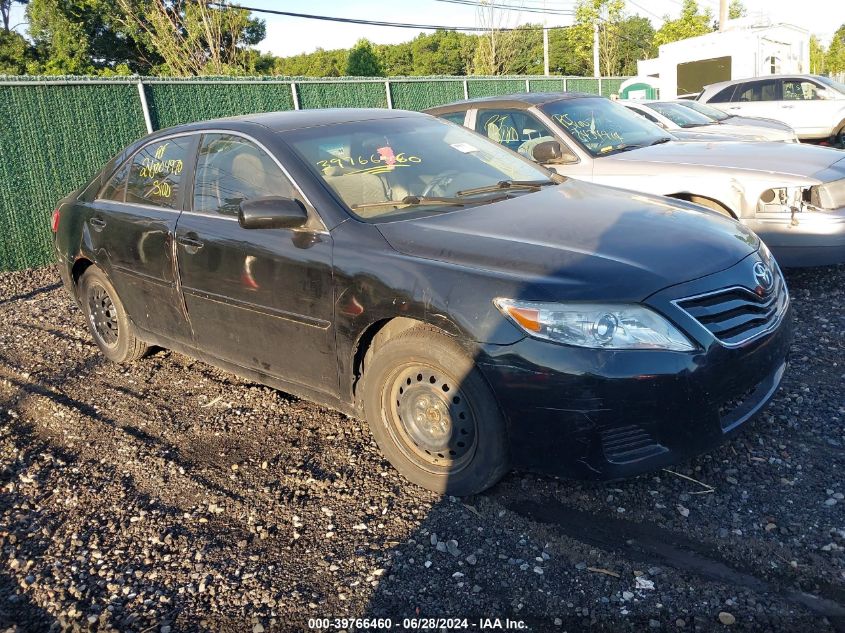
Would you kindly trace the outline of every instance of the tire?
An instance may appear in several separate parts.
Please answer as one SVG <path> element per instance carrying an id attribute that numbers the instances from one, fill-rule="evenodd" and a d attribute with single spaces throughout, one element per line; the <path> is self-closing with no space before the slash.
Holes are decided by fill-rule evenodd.
<path id="1" fill-rule="evenodd" d="M 372 433 L 383 454 L 404 477 L 422 487 L 438 493 L 463 496 L 479 493 L 496 483 L 509 469 L 505 421 L 492 391 L 471 358 L 451 339 L 431 328 L 420 326 L 409 329 L 378 346 L 367 354 L 362 382 L 363 409 Z"/>
<path id="2" fill-rule="evenodd" d="M 114 288 L 104 273 L 95 266 L 89 266 L 81 277 L 78 288 L 80 303 L 93 338 L 105 357 L 116 363 L 127 363 L 140 359 L 150 348 L 136 336 L 136 331 L 127 314 Z"/>
<path id="3" fill-rule="evenodd" d="M 841 122 L 837 132 L 832 135 L 831 139 L 831 145 L 836 148 L 845 149 L 845 121 Z"/>

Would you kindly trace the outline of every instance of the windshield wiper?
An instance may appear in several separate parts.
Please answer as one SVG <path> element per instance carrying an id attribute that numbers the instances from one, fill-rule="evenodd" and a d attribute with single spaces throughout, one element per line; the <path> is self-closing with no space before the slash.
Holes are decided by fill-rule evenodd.
<path id="1" fill-rule="evenodd" d="M 520 189 L 537 190 L 541 187 L 557 183 L 553 180 L 532 181 L 502 180 L 495 184 L 486 186 L 463 190 L 456 192 L 456 196 L 467 196 L 509 189 Z"/>
<path id="2" fill-rule="evenodd" d="M 673 139 L 670 137 L 661 137 L 650 143 L 649 142 L 649 146 L 666 143 L 667 142 L 669 142 Z"/>
<path id="3" fill-rule="evenodd" d="M 434 205 L 441 206 L 446 205 L 465 206 L 469 202 L 460 198 L 448 197 L 440 197 L 418 196 L 410 195 L 398 200 L 389 200 L 381 202 L 377 202 L 351 205 L 352 210 L 377 208 L 382 207 L 392 207 L 403 206 L 401 207 L 416 206 Z"/>
<path id="4" fill-rule="evenodd" d="M 646 145 L 638 144 L 627 144 L 623 143 L 615 146 L 608 146 L 602 147 L 599 151 L 600 154 L 606 154 L 612 152 L 619 152 L 642 148 Z"/>

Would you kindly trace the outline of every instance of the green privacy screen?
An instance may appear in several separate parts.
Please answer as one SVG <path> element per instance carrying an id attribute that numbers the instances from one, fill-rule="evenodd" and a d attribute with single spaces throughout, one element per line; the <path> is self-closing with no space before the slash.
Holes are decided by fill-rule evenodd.
<path id="1" fill-rule="evenodd" d="M 51 213 L 58 199 L 82 185 L 110 158 L 124 146 L 145 133 L 144 121 L 136 85 L 115 83 L 84 85 L 0 85 L 0 119 L 4 122 L 0 130 L 0 240 L 0 270 L 21 269 L 44 264 L 51 259 L 49 226 Z"/>
<path id="2" fill-rule="evenodd" d="M 372 79 L 347 77 L 328 80 L 271 77 L 178 79 L 160 78 L 0 77 L 0 195 L 0 270 L 16 270 L 42 265 L 51 261 L 49 220 L 58 199 L 81 186 L 112 156 L 126 145 L 147 133 L 138 82 L 140 78 L 153 129 L 213 118 L 268 111 L 334 107 L 391 107 L 418 111 L 465 98 L 465 85 L 469 98 L 522 92 L 526 90 L 526 77 L 448 77 Z M 566 78 L 568 89 L 607 95 L 617 92 L 623 78 L 607 78 L 600 81 L 590 78 Z M 530 91 L 561 91 L 563 77 L 528 77 Z"/>

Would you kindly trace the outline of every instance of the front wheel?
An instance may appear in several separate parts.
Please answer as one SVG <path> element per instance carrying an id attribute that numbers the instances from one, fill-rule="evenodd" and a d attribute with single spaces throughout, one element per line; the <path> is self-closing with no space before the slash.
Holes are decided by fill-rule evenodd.
<path id="1" fill-rule="evenodd" d="M 496 483 L 508 469 L 507 447 L 505 422 L 490 388 L 473 362 L 456 343 L 444 335 L 424 327 L 415 327 L 389 340 L 372 353 L 365 369 L 362 386 L 364 411 L 374 437 L 388 460 L 410 481 L 434 492 L 463 496 L 480 492 Z"/>
<path id="2" fill-rule="evenodd" d="M 113 362 L 124 363 L 133 361 L 144 355 L 149 347 L 135 336 L 135 330 L 114 288 L 104 273 L 94 266 L 90 266 L 85 272 L 79 282 L 79 292 L 80 300 L 91 334 L 104 356 Z"/>

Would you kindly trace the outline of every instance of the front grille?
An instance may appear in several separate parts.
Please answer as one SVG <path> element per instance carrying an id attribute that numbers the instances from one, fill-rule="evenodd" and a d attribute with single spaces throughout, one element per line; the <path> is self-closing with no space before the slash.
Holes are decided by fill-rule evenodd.
<path id="1" fill-rule="evenodd" d="M 789 301 L 788 292 L 780 271 L 776 269 L 774 276 L 774 287 L 768 295 L 761 296 L 746 288 L 737 286 L 709 293 L 675 301 L 674 303 L 695 319 L 716 337 L 719 341 L 728 346 L 737 346 L 749 341 L 773 329 L 785 313 Z"/>

